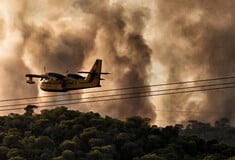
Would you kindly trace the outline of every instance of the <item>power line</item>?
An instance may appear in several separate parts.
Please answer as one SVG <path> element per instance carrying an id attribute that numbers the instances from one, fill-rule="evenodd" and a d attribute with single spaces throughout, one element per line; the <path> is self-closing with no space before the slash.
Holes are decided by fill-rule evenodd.
<path id="1" fill-rule="evenodd" d="M 32 103 L 34 105 L 40 104 L 53 103 L 59 102 L 76 101 L 91 99 L 104 98 L 105 98 L 121 96 L 126 96 L 133 95 L 144 94 L 158 92 L 175 91 L 179 90 L 192 89 L 201 88 L 210 87 L 226 85 L 235 85 L 235 82 L 230 82 L 226 83 L 218 83 L 214 84 L 202 85 L 186 87 L 171 88 L 167 89 L 161 89 L 150 91 L 134 92 L 128 93 L 124 93 L 112 95 L 107 95 L 97 96 L 89 97 L 65 99 L 60 100 L 46 101 L 42 102 Z M 4 105 L 0 106 L 0 108 L 10 107 L 17 106 L 28 105 L 28 103 L 20 103 L 18 104 L 14 104 Z"/>
<path id="2" fill-rule="evenodd" d="M 152 97 L 157 96 L 170 95 L 177 94 L 190 93 L 202 91 L 207 91 L 223 89 L 235 88 L 235 85 L 233 86 L 220 87 L 210 88 L 200 89 L 184 91 L 172 92 L 156 94 L 142 95 L 134 96 L 124 97 L 114 98 L 98 100 L 85 101 L 75 102 L 66 103 L 56 104 L 61 106 L 66 105 L 71 105 L 76 104 L 89 103 L 100 102 L 104 102 L 116 100 L 133 99 L 137 98 Z M 18 110 L 24 109 L 25 108 L 19 107 L 17 108 L 12 108 L 4 109 L 0 109 L 0 111 Z M 45 108 L 55 106 L 55 104 L 48 104 L 50 105 L 38 106 L 40 108 Z"/>
<path id="3" fill-rule="evenodd" d="M 81 94 L 98 93 L 106 92 L 117 91 L 126 90 L 137 89 L 146 88 L 162 86 L 175 85 L 191 83 L 207 82 L 220 80 L 224 80 L 235 79 L 235 76 L 229 76 L 227 77 L 223 77 L 213 78 L 197 80 L 187 81 L 173 82 L 169 83 L 165 83 L 152 85 L 136 86 L 130 87 L 118 88 L 102 90 L 92 91 L 83 92 L 73 93 L 65 94 L 55 95 L 39 96 L 29 97 L 19 98 L 0 100 L 0 102 L 14 101 L 25 100 L 33 99 L 44 98 L 56 97 L 63 96 L 67 96 Z"/>
<path id="4" fill-rule="evenodd" d="M 235 84 L 234 86 L 222 87 L 210 88 L 194 90 L 183 91 L 173 92 L 157 94 L 142 95 L 126 97 L 122 97 L 109 99 L 97 100 L 75 102 L 59 104 L 56 105 L 67 105 L 78 104 L 85 103 L 102 102 L 117 100 L 130 99 L 140 98 L 151 97 L 158 96 L 169 95 L 178 94 L 189 93 L 203 91 L 215 90 L 222 89 L 235 88 Z M 39 106 L 42 108 L 54 106 L 54 105 L 49 104 L 51 105 L 49 105 Z"/>

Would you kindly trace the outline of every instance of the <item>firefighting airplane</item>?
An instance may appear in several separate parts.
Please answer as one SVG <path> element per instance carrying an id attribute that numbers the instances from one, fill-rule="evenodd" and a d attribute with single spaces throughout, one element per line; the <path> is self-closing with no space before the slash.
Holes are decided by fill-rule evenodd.
<path id="1" fill-rule="evenodd" d="M 56 73 L 49 72 L 41 75 L 33 74 L 27 74 L 25 75 L 28 79 L 25 81 L 30 84 L 34 84 L 33 78 L 41 78 L 42 83 L 41 81 L 40 87 L 43 91 L 54 92 L 65 92 L 67 91 L 80 89 L 97 87 L 101 87 L 100 82 L 100 80 L 104 80 L 101 78 L 101 74 L 110 74 L 108 73 L 101 72 L 102 63 L 102 59 L 97 59 L 94 64 L 90 71 L 91 72 L 77 72 L 80 73 L 84 73 L 89 74 L 85 77 L 77 74 L 70 74 L 64 75 Z"/>

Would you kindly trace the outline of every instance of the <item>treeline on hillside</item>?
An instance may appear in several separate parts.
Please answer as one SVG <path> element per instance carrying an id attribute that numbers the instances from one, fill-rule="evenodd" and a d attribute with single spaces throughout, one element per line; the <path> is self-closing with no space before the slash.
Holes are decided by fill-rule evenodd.
<path id="1" fill-rule="evenodd" d="M 125 121 L 121 121 L 107 116 L 102 118 L 98 113 L 88 112 L 90 113 L 82 113 L 78 111 L 70 110 L 64 107 L 60 107 L 50 110 L 44 110 L 39 114 L 33 114 L 32 108 L 29 107 L 24 115 L 12 114 L 0 117 L 0 160 L 50 160 L 48 159 L 56 160 L 224 160 L 235 160 L 235 148 L 224 144 L 220 144 L 215 140 L 205 141 L 195 136 L 179 136 L 179 127 L 168 126 L 164 128 L 160 128 L 155 125 L 151 126 L 148 119 L 137 117 L 133 117 L 129 118 Z"/>
<path id="2" fill-rule="evenodd" d="M 181 128 L 180 133 L 180 135 L 189 136 L 195 135 L 208 141 L 209 140 L 215 139 L 222 143 L 233 146 L 235 146 L 235 127 L 230 126 L 230 122 L 229 119 L 225 118 L 221 118 L 221 119 L 216 121 L 213 126 L 208 123 L 204 123 L 199 121 L 194 120 L 190 120 L 188 125 L 187 125 L 184 129 L 182 125 L 178 125 L 179 128 Z"/>

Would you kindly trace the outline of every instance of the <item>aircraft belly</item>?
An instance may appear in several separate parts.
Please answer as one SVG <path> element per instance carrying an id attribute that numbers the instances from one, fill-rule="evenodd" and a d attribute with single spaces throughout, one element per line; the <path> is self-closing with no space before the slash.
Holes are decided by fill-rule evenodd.
<path id="1" fill-rule="evenodd" d="M 86 88 L 88 87 L 84 84 L 80 83 L 78 84 L 68 84 L 63 88 L 66 88 L 68 90 L 79 89 Z"/>
<path id="2" fill-rule="evenodd" d="M 59 92 L 64 90 L 64 88 L 60 85 L 62 84 L 41 84 L 40 88 L 45 91 L 54 91 L 52 92 L 56 91 L 60 91 Z"/>
<path id="3" fill-rule="evenodd" d="M 63 88 L 66 90 L 72 90 L 81 89 L 95 87 L 92 83 L 88 83 L 86 82 L 84 83 L 70 84 L 65 84 L 67 85 Z"/>

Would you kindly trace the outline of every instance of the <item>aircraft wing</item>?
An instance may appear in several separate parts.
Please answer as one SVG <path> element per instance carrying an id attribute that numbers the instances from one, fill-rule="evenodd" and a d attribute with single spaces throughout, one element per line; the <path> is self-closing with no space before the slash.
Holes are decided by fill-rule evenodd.
<path id="1" fill-rule="evenodd" d="M 26 74 L 25 77 L 34 78 L 48 78 L 48 76 L 44 75 L 30 74 Z"/>
<path id="2" fill-rule="evenodd" d="M 48 76 L 44 75 L 30 74 L 26 74 L 25 77 L 29 78 L 25 81 L 30 84 L 34 84 L 35 82 L 34 83 L 33 78 L 48 78 Z"/>
<path id="3" fill-rule="evenodd" d="M 67 77 L 64 77 L 66 76 L 56 73 L 48 73 L 40 75 L 36 74 L 26 74 L 25 77 L 29 78 L 25 81 L 30 84 L 34 84 L 35 82 L 34 83 L 33 78 L 49 79 L 50 79 L 50 78 L 62 80 Z"/>
<path id="4" fill-rule="evenodd" d="M 26 74 L 25 76 L 29 78 L 53 78 L 62 80 L 66 77 L 64 75 L 56 73 L 49 72 L 49 73 L 44 74 L 40 75 L 36 74 Z"/>

